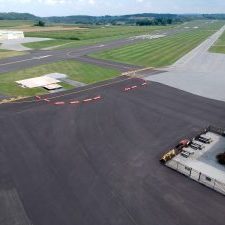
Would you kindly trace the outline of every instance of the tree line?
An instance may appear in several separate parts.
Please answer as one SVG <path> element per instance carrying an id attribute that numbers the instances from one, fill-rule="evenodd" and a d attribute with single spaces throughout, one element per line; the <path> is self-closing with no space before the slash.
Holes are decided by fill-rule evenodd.
<path id="1" fill-rule="evenodd" d="M 148 26 L 163 25 L 163 26 L 168 25 L 180 23 L 185 21 L 181 20 L 183 19 L 179 19 L 165 18 L 154 18 L 156 19 L 148 20 L 150 19 L 145 19 L 137 21 L 136 24 L 136 25 L 141 26 Z"/>

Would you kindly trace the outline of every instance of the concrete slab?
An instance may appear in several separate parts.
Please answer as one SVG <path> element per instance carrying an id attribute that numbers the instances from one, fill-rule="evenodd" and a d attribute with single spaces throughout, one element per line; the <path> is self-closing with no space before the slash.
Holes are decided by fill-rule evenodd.
<path id="1" fill-rule="evenodd" d="M 225 101 L 225 75 L 223 72 L 217 73 L 192 72 L 190 72 L 192 71 L 169 71 L 169 72 L 157 74 L 158 75 L 152 75 L 147 78 L 147 80 L 155 81 L 182 90 L 201 96 L 216 100 Z"/>
<path id="2" fill-rule="evenodd" d="M 69 77 L 65 74 L 59 73 L 52 73 L 44 75 L 44 77 L 48 77 L 56 79 L 63 79 Z"/>
<path id="3" fill-rule="evenodd" d="M 51 40 L 53 39 L 47 38 L 40 38 L 30 37 L 26 37 L 26 38 L 10 40 L 1 40 L 2 45 L 1 43 L 0 49 L 10 50 L 19 51 L 24 51 L 31 50 L 31 49 L 26 47 L 21 44 L 26 43 L 27 43 L 43 41 Z"/>
<path id="4" fill-rule="evenodd" d="M 63 82 L 66 83 L 75 87 L 82 87 L 86 85 L 85 83 L 80 82 L 72 80 L 67 78 L 62 78 L 64 79 L 59 79 Z"/>

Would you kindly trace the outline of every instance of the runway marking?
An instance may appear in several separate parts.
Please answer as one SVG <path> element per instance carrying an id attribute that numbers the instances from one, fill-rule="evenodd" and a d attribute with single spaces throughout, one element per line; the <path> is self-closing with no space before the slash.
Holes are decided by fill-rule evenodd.
<path id="1" fill-rule="evenodd" d="M 47 58 L 53 56 L 51 55 L 48 55 L 44 56 L 35 57 L 32 59 L 42 59 Z"/>
<path id="2" fill-rule="evenodd" d="M 92 101 L 94 99 L 91 98 L 83 100 L 83 102 L 86 102 L 84 103 Z"/>
<path id="3" fill-rule="evenodd" d="M 53 55 L 47 55 L 45 56 L 33 57 L 33 58 L 21 60 L 16 61 L 2 64 L 0 64 L 0 66 L 2 66 L 14 64 L 23 62 L 35 60 L 38 60 L 50 57 Z"/>
<path id="4" fill-rule="evenodd" d="M 81 102 L 79 101 L 72 101 L 68 104 L 79 104 Z"/>
<path id="5" fill-rule="evenodd" d="M 84 103 L 83 104 L 93 101 L 101 100 L 102 98 L 102 96 L 100 95 L 98 95 L 94 97 L 81 100 L 72 100 L 62 101 L 54 102 L 56 101 L 51 101 L 51 100 L 47 98 L 43 98 L 43 99 L 39 96 L 35 96 L 36 100 L 37 103 L 42 101 L 43 103 L 43 101 L 48 103 L 51 104 L 58 106 L 63 105 L 70 104 L 68 105 L 80 104 Z"/>
<path id="6" fill-rule="evenodd" d="M 96 96 L 98 97 L 94 97 L 93 100 L 97 100 L 101 99 L 101 96 Z"/>
<path id="7" fill-rule="evenodd" d="M 67 53 L 66 55 L 69 56 L 73 57 L 73 55 L 70 55 L 74 53 L 76 54 L 81 52 L 82 51 L 95 48 L 101 48 L 107 46 L 103 44 L 102 45 L 92 46 L 84 48 L 79 49 L 76 51 L 72 51 Z"/>
<path id="8" fill-rule="evenodd" d="M 74 95 L 72 94 L 77 94 L 93 90 L 104 87 L 112 86 L 112 85 L 124 82 L 128 80 L 134 79 L 136 78 L 131 77 L 127 77 L 124 79 L 120 80 L 104 84 L 95 86 L 93 87 L 88 88 L 81 90 L 68 93 L 52 97 L 45 98 L 45 101 L 49 102 L 50 101 L 54 99 L 61 98 L 67 96 Z M 29 100 L 31 101 L 27 100 L 29 101 L 12 102 L 5 102 L 0 104 L 18 104 L 29 103 L 33 103 L 42 102 L 42 100 Z M 140 80 L 144 80 L 145 79 L 139 78 L 136 79 Z M 113 80 L 116 78 L 112 78 L 107 81 Z"/>
<path id="9" fill-rule="evenodd" d="M 68 101 L 52 102 L 51 101 L 48 103 L 55 105 L 64 105 L 68 104 L 71 105 L 75 105 L 76 103 L 76 105 L 80 104 L 84 103 L 82 104 L 87 103 L 93 101 L 101 100 L 102 98 L 102 96 L 100 95 L 95 97 L 82 100 L 72 100 L 74 101 L 68 100 Z"/>
<path id="10" fill-rule="evenodd" d="M 126 92 L 137 89 L 138 88 L 143 87 L 147 85 L 147 82 L 145 81 L 139 85 L 129 86 L 131 87 L 126 87 L 122 90 Z M 142 80 L 141 78 L 140 80 Z"/>
<path id="11" fill-rule="evenodd" d="M 50 101 L 49 99 L 43 99 L 43 101 L 47 102 L 51 102 Z"/>
<path id="12" fill-rule="evenodd" d="M 105 47 L 105 45 L 103 44 L 95 47 L 102 48 L 100 47 Z"/>

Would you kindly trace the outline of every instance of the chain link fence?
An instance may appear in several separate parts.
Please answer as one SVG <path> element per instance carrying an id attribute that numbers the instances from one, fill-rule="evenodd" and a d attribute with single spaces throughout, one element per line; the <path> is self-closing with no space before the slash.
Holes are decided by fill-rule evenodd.
<path id="1" fill-rule="evenodd" d="M 181 163 L 174 160 L 170 160 L 165 164 L 169 167 L 181 173 L 202 184 L 219 192 L 224 195 L 225 195 L 225 183 L 223 183 L 217 180 L 202 173 L 196 170 Z"/>

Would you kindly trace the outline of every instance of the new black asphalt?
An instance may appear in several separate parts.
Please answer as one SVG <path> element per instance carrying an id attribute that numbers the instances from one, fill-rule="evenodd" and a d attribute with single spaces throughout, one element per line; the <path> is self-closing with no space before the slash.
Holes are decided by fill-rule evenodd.
<path id="1" fill-rule="evenodd" d="M 95 88 L 53 100 L 49 103 L 43 102 L 0 105 L 0 160 L 1 164 L 0 177 L 0 225 L 28 224 L 37 225 L 163 225 L 224 225 L 225 197 L 212 190 L 193 181 L 165 167 L 158 162 L 162 153 L 174 146 L 180 139 L 188 137 L 210 124 L 221 127 L 225 127 L 225 104 L 222 102 L 210 100 L 181 91 L 158 83 L 151 82 L 146 86 L 140 86 L 142 80 L 132 79 Z M 55 106 L 52 101 L 83 100 L 101 94 L 102 100 L 76 105 L 66 105 Z M 124 92 L 124 87 L 139 86 L 132 91 Z"/>

